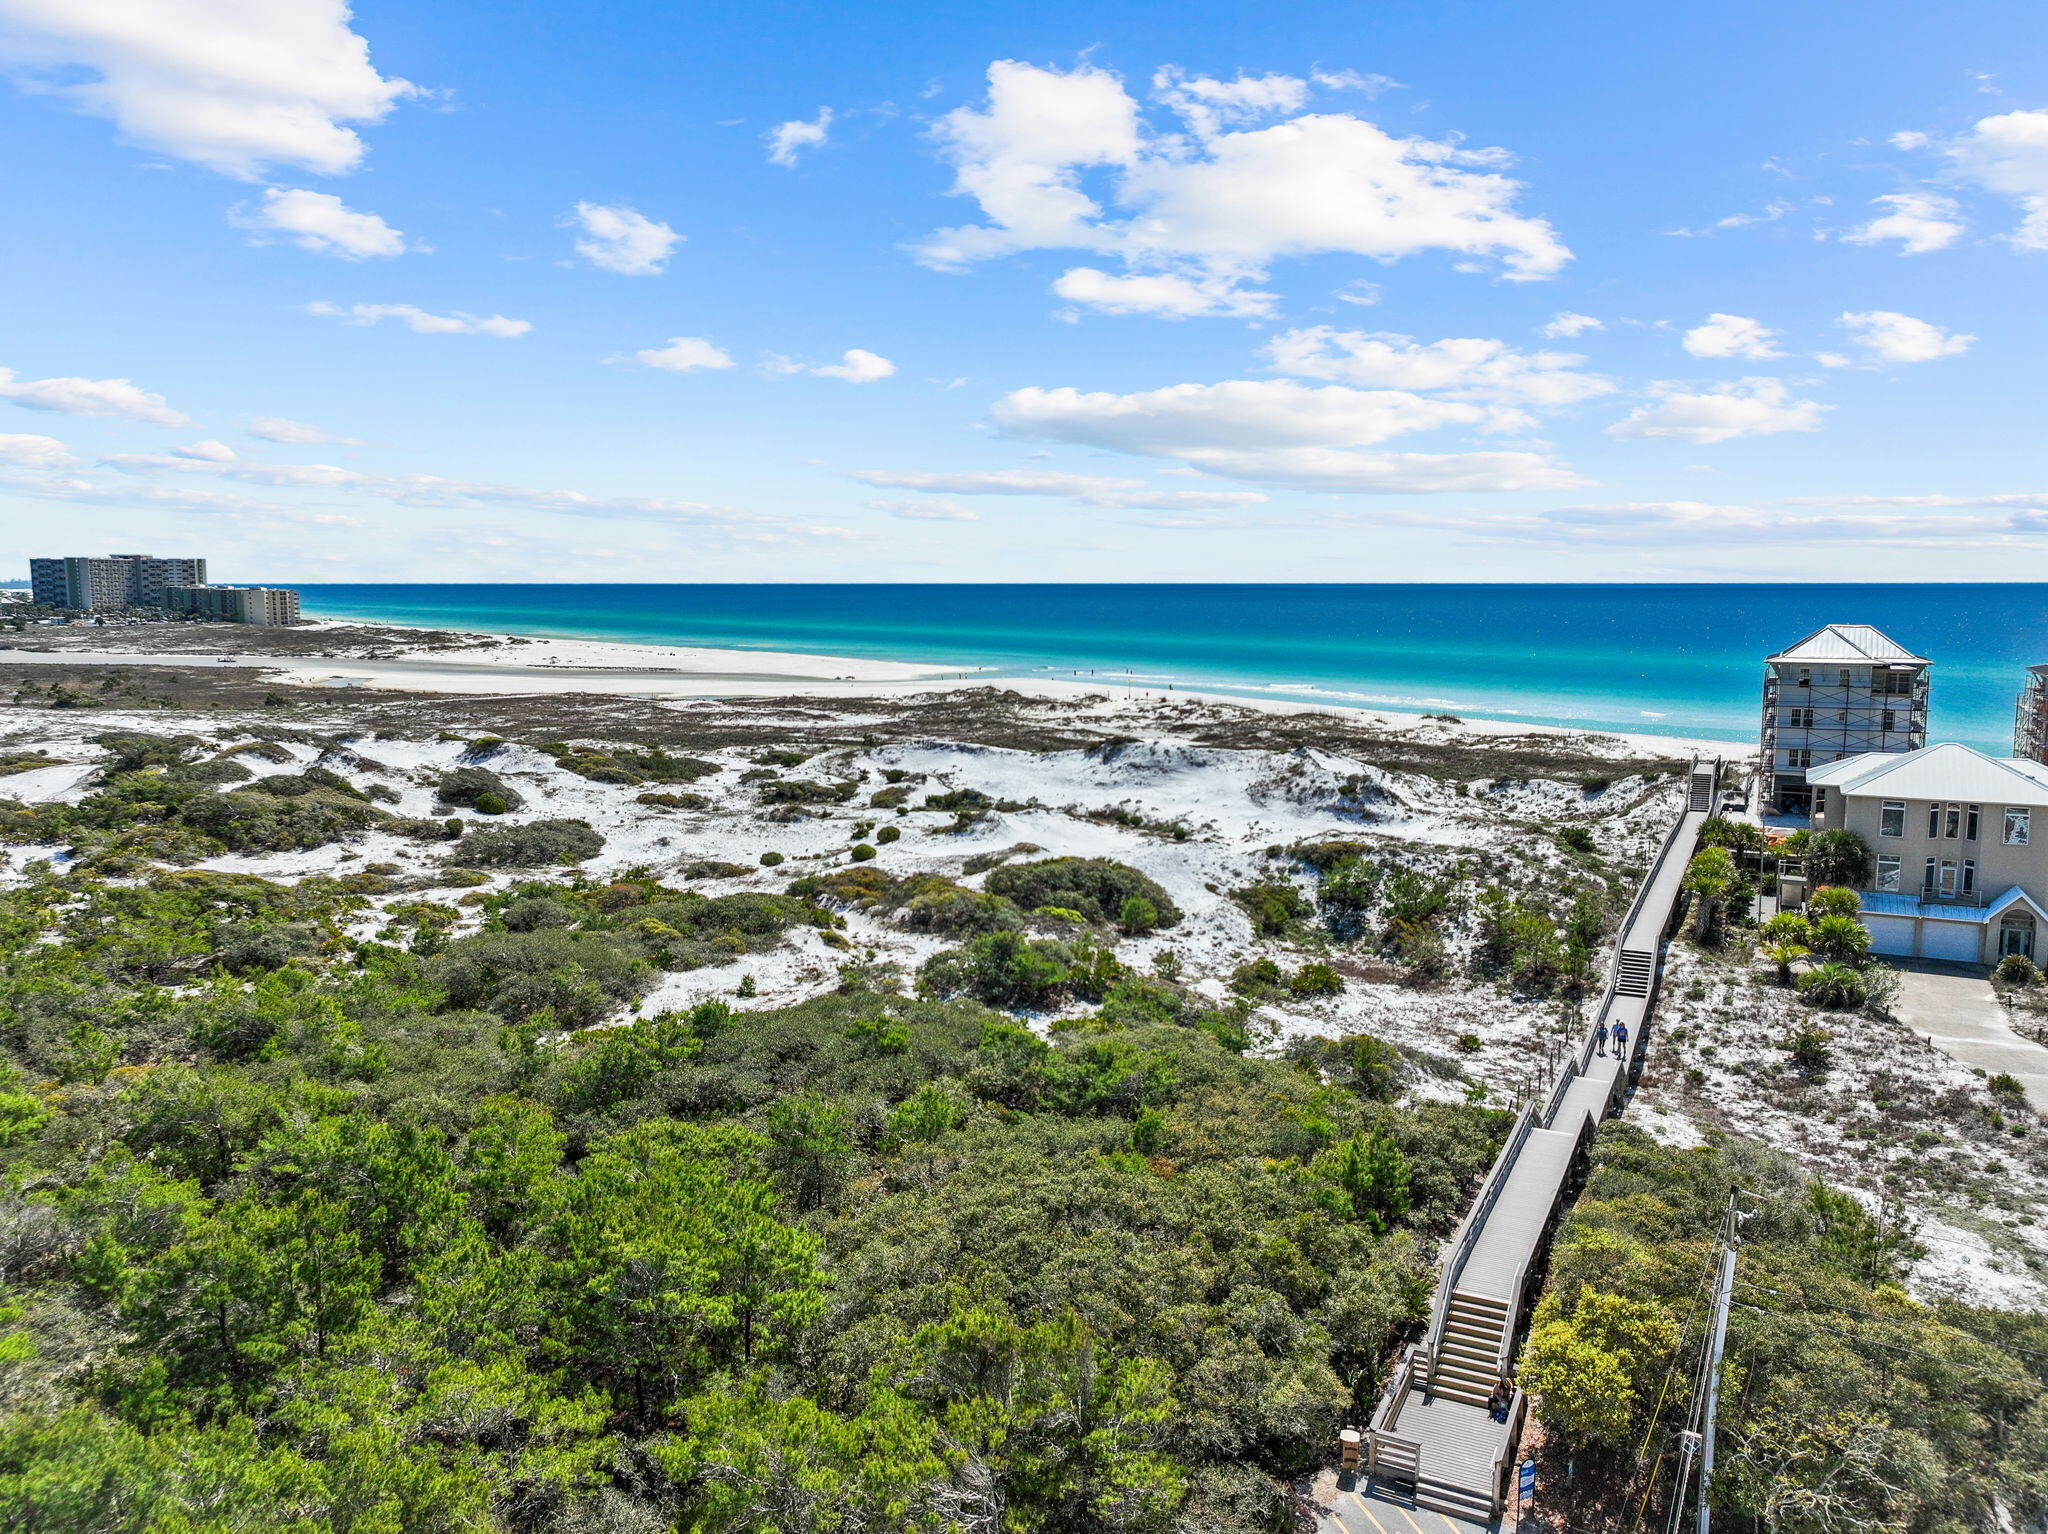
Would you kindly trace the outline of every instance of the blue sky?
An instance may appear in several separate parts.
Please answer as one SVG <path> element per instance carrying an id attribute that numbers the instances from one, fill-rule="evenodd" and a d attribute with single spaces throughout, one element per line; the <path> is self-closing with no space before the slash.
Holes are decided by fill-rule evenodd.
<path id="1" fill-rule="evenodd" d="M 2048 354 L 2048 86 L 2038 9 L 2024 5 L 987 5 L 983 7 L 333 4 L 320 0 L 0 0 L 13 237 L 0 252 L 0 573 L 41 552 L 207 552 L 223 580 L 1296 580 L 2041 579 L 2048 536 L 2041 359 Z"/>

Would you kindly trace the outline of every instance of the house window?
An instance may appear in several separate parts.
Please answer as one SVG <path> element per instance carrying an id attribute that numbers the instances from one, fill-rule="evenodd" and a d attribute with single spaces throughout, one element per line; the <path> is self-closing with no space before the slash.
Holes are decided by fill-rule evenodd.
<path id="1" fill-rule="evenodd" d="M 1804 748 L 1788 748 L 1785 753 L 1788 767 L 1798 769 L 1809 768 L 1812 764 L 1812 753 L 1810 749 Z"/>
<path id="2" fill-rule="evenodd" d="M 1894 731 L 1896 727 L 1896 716 L 1893 710 L 1885 710 L 1882 714 L 1882 720 L 1881 727 L 1882 731 L 1888 733 Z"/>
<path id="3" fill-rule="evenodd" d="M 1922 891 L 1930 893 L 1936 888 L 1937 866 L 1937 860 L 1930 857 L 1925 860 L 1925 864 Z"/>
<path id="4" fill-rule="evenodd" d="M 1810 688 L 1812 684 L 1810 669 L 1802 668 L 1798 673 L 1795 685 L 1804 688 Z"/>
<path id="5" fill-rule="evenodd" d="M 1940 820 L 1941 808 L 1938 803 L 1929 803 L 1928 811 L 1927 835 L 1931 838 L 1938 837 L 1940 833 Z"/>
<path id="6" fill-rule="evenodd" d="M 1953 804 L 1946 805 L 1944 820 L 1944 839 L 1958 839 L 1961 828 L 1961 806 Z"/>
<path id="7" fill-rule="evenodd" d="M 1787 726 L 1793 728 L 1812 728 L 1814 720 L 1814 710 L 1809 707 L 1794 707 L 1787 711 Z"/>
<path id="8" fill-rule="evenodd" d="M 1841 688 L 1848 689 L 1852 684 L 1852 673 L 1847 667 L 1839 670 L 1839 680 L 1838 684 Z"/>
<path id="9" fill-rule="evenodd" d="M 1906 807 L 1904 801 L 1883 801 L 1881 805 L 1880 835 L 1884 837 L 1903 837 Z"/>
<path id="10" fill-rule="evenodd" d="M 2004 815 L 2004 844 L 2009 845 L 2028 845 L 2030 838 L 2030 810 L 2026 808 L 2006 808 Z"/>
<path id="11" fill-rule="evenodd" d="M 1939 872 L 1938 894 L 1943 897 L 1951 897 L 1957 892 L 1958 864 L 1953 860 L 1944 859 L 1940 861 Z"/>
<path id="12" fill-rule="evenodd" d="M 1877 859 L 1877 871 L 1876 890 L 1898 892 L 1901 887 L 1901 858 L 1896 855 L 1880 855 Z"/>
<path id="13" fill-rule="evenodd" d="M 1965 832 L 1965 839 L 1973 841 L 1979 839 L 1981 812 L 1981 807 L 1973 804 L 1968 806 L 1966 811 Z"/>
<path id="14" fill-rule="evenodd" d="M 1962 893 L 1966 895 L 1974 893 L 1976 886 L 1976 864 L 1974 860 L 1963 860 L 1961 867 L 1961 879 L 1960 888 Z"/>

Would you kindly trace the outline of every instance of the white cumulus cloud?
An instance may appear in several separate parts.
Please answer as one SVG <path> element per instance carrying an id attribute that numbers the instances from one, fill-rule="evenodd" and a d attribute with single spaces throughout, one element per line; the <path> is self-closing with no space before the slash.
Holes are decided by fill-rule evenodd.
<path id="1" fill-rule="evenodd" d="M 58 469 L 76 466 L 79 461 L 64 443 L 48 436 L 33 434 L 0 434 L 0 463 L 16 467 L 39 469 Z"/>
<path id="2" fill-rule="evenodd" d="M 167 426 L 190 424 L 187 416 L 170 408 L 161 396 L 142 389 L 126 379 L 95 380 L 77 377 L 56 377 L 37 380 L 17 380 L 11 370 L 0 367 L 0 397 L 25 408 L 81 416 L 118 417 Z"/>
<path id="3" fill-rule="evenodd" d="M 807 370 L 816 376 L 835 378 L 852 383 L 869 383 L 891 376 L 898 370 L 893 362 L 870 351 L 854 347 L 844 352 L 839 363 L 813 367 Z"/>
<path id="4" fill-rule="evenodd" d="M 1184 384 L 1136 394 L 1085 393 L 1071 388 L 1016 390 L 998 400 L 990 413 L 996 425 L 1013 436 L 1047 439 L 1177 461 L 1201 472 L 1263 484 L 1364 492 L 1556 488 L 1584 482 L 1537 452 L 1435 454 L 1358 451 L 1398 435 L 1452 425 L 1502 431 L 1532 424 L 1520 411 L 1393 390 L 1361 390 L 1334 385 L 1312 388 L 1287 380 L 1233 380 L 1210 385 Z"/>
<path id="5" fill-rule="evenodd" d="M 206 439 L 168 450 L 172 456 L 203 463 L 224 463 L 236 461 L 237 456 L 232 448 L 217 440 Z"/>
<path id="6" fill-rule="evenodd" d="M 2011 198 L 2020 208 L 2022 220 L 2006 237 L 2016 248 L 2048 251 L 2048 109 L 2012 111 L 1980 119 L 1967 132 L 1936 145 L 1950 162 L 1954 174 L 1996 194 Z"/>
<path id="7" fill-rule="evenodd" d="M 366 40 L 352 31 L 344 0 L 8 0 L 0 8 L 0 57 L 27 68 L 29 89 L 63 98 L 82 111 L 110 119 L 134 143 L 232 175 L 250 177 L 266 166 L 291 165 L 326 174 L 345 173 L 360 162 L 365 146 L 348 124 L 375 123 L 414 88 L 402 80 L 384 77 L 371 65 Z"/>
<path id="8" fill-rule="evenodd" d="M 1063 499 L 1079 505 L 1125 509 L 1204 510 L 1237 509 L 1262 504 L 1269 498 L 1257 492 L 1181 491 L 1154 489 L 1138 478 L 1082 475 L 1055 471 L 1012 470 L 956 472 L 862 470 L 851 474 L 855 480 L 880 488 L 906 488 L 932 493 L 971 495 L 1039 496 Z"/>
<path id="9" fill-rule="evenodd" d="M 566 221 L 581 232 L 574 243 L 575 251 L 600 269 L 626 275 L 653 275 L 661 273 L 674 248 L 685 239 L 665 223 L 650 219 L 628 206 L 578 202 Z"/>
<path id="10" fill-rule="evenodd" d="M 865 506 L 900 519 L 940 521 L 980 521 L 979 514 L 946 500 L 916 501 L 875 499 L 864 502 Z"/>
<path id="11" fill-rule="evenodd" d="M 1877 244 L 1891 239 L 1900 242 L 1900 255 L 1922 254 L 1948 247 L 1963 233 L 1964 225 L 1959 221 L 1957 204 L 1951 198 L 1931 192 L 1917 191 L 1880 195 L 1872 203 L 1888 211 L 1842 236 L 1843 241 L 1854 244 Z"/>
<path id="12" fill-rule="evenodd" d="M 259 206 L 240 206 L 230 213 L 230 222 L 259 236 L 257 243 L 265 243 L 271 236 L 283 236 L 308 252 L 350 260 L 397 256 L 407 249 L 403 235 L 377 215 L 349 209 L 337 195 L 301 189 L 268 188 Z"/>
<path id="13" fill-rule="evenodd" d="M 1279 73 L 1253 76 L 1242 73 L 1229 81 L 1189 74 L 1174 65 L 1156 70 L 1153 80 L 1154 96 L 1181 117 L 1198 137 L 1211 138 L 1227 127 L 1243 126 L 1265 117 L 1297 112 L 1306 106 L 1310 94 L 1308 81 Z"/>
<path id="14" fill-rule="evenodd" d="M 1442 392 L 1453 398 L 1556 407 L 1614 392 L 1612 380 L 1574 370 L 1583 356 L 1551 352 L 1524 353 L 1496 339 L 1449 338 L 1421 345 L 1400 334 L 1339 331 L 1327 325 L 1286 331 L 1268 343 L 1266 352 L 1274 371 L 1374 388 Z"/>
<path id="15" fill-rule="evenodd" d="M 357 304 L 345 307 L 324 300 L 307 304 L 307 313 L 318 316 L 338 318 L 350 325 L 369 326 L 387 318 L 400 320 L 418 334 L 472 334 L 506 338 L 522 337 L 533 329 L 531 322 L 506 318 L 502 315 L 478 316 L 459 311 L 446 315 L 436 315 L 409 304 Z"/>
<path id="16" fill-rule="evenodd" d="M 1974 335 L 1954 333 L 1936 324 L 1893 311 L 1869 311 L 1843 313 L 1837 322 L 1849 332 L 1851 340 L 1877 361 L 1896 363 L 1924 362 L 1962 353 L 1977 339 Z"/>
<path id="17" fill-rule="evenodd" d="M 1548 339 L 1568 339 L 1589 331 L 1605 330 L 1604 322 L 1594 317 L 1567 311 L 1561 311 L 1542 327 L 1541 334 Z"/>
<path id="18" fill-rule="evenodd" d="M 1162 71 L 1159 92 L 1190 132 L 1155 131 L 1116 74 L 1088 64 L 1066 72 L 1003 59 L 990 65 L 987 101 L 949 112 L 934 130 L 941 152 L 955 169 L 954 191 L 977 202 L 987 222 L 936 231 L 914 248 L 919 260 L 942 270 L 1031 249 L 1079 249 L 1121 259 L 1134 275 L 1162 274 L 1252 288 L 1278 259 L 1344 252 L 1387 262 L 1432 249 L 1493 264 L 1511 281 L 1549 276 L 1571 256 L 1547 222 L 1514 211 L 1520 185 L 1502 174 L 1502 152 L 1468 149 L 1455 139 L 1401 138 L 1349 113 L 1303 113 L 1260 125 L 1258 119 L 1301 110 L 1306 87 L 1290 76 L 1261 76 L 1225 81 Z M 1081 185 L 1085 172 L 1107 171 L 1106 206 Z"/>
<path id="19" fill-rule="evenodd" d="M 821 107 L 815 119 L 786 121 L 771 129 L 765 136 L 768 147 L 768 158 L 771 163 L 785 167 L 794 167 L 802 150 L 823 146 L 827 142 L 834 113 L 830 107 Z"/>
<path id="20" fill-rule="evenodd" d="M 1605 430 L 1610 438 L 1676 438 L 1697 443 L 1714 443 L 1741 437 L 1818 430 L 1828 406 L 1794 397 L 1783 379 L 1751 377 L 1702 389 L 1673 381 L 1651 384 L 1652 400 Z"/>
<path id="21" fill-rule="evenodd" d="M 1118 276 L 1088 266 L 1067 270 L 1051 284 L 1051 291 L 1058 297 L 1106 313 L 1124 315 L 1148 315 L 1173 319 L 1215 315 L 1255 318 L 1270 315 L 1276 303 L 1272 294 L 1241 288 L 1229 277 L 1210 275 L 1189 276 L 1171 273 L 1136 273 Z"/>
<path id="22" fill-rule="evenodd" d="M 635 360 L 648 367 L 677 372 L 728 369 L 734 366 L 732 356 L 704 338 L 686 337 L 671 337 L 664 347 L 641 350 L 634 354 Z"/>
<path id="23" fill-rule="evenodd" d="M 1704 323 L 1685 332 L 1682 341 L 1683 349 L 1695 357 L 1715 359 L 1737 358 L 1762 359 L 1782 355 L 1772 344 L 1777 333 L 1752 318 L 1716 312 L 1710 315 Z"/>
<path id="24" fill-rule="evenodd" d="M 246 430 L 248 435 L 271 442 L 296 445 L 305 444 L 354 443 L 354 439 L 338 438 L 319 426 L 279 417 L 259 417 L 251 420 Z"/>

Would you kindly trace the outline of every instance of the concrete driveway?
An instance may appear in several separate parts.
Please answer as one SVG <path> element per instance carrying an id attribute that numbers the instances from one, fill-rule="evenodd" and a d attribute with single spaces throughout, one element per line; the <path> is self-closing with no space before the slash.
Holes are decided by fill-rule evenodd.
<path id="1" fill-rule="evenodd" d="M 2023 1037 L 2010 1026 L 2005 1009 L 1996 1000 L 1984 971 L 1974 966 L 1948 965 L 1904 960 L 1898 964 L 1901 985 L 1895 1016 L 1938 1048 L 1963 1064 L 2018 1078 L 2036 1112 L 2048 1114 L 2048 1049 Z"/>

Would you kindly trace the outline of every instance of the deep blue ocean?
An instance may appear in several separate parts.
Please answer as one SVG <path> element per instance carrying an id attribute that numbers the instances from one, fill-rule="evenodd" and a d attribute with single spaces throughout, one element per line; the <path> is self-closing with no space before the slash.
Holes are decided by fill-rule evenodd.
<path id="1" fill-rule="evenodd" d="M 1744 741 L 1756 737 L 1762 658 L 1828 622 L 1869 622 L 1933 661 L 1931 735 L 2002 753 L 2009 748 L 2013 700 L 2028 664 L 2048 663 L 2048 585 L 720 585 L 325 585 L 302 587 L 307 614 L 521 634 L 778 650 L 992 668 L 996 677 L 1094 672 L 1101 683 L 1167 684 L 1246 696 Z"/>

